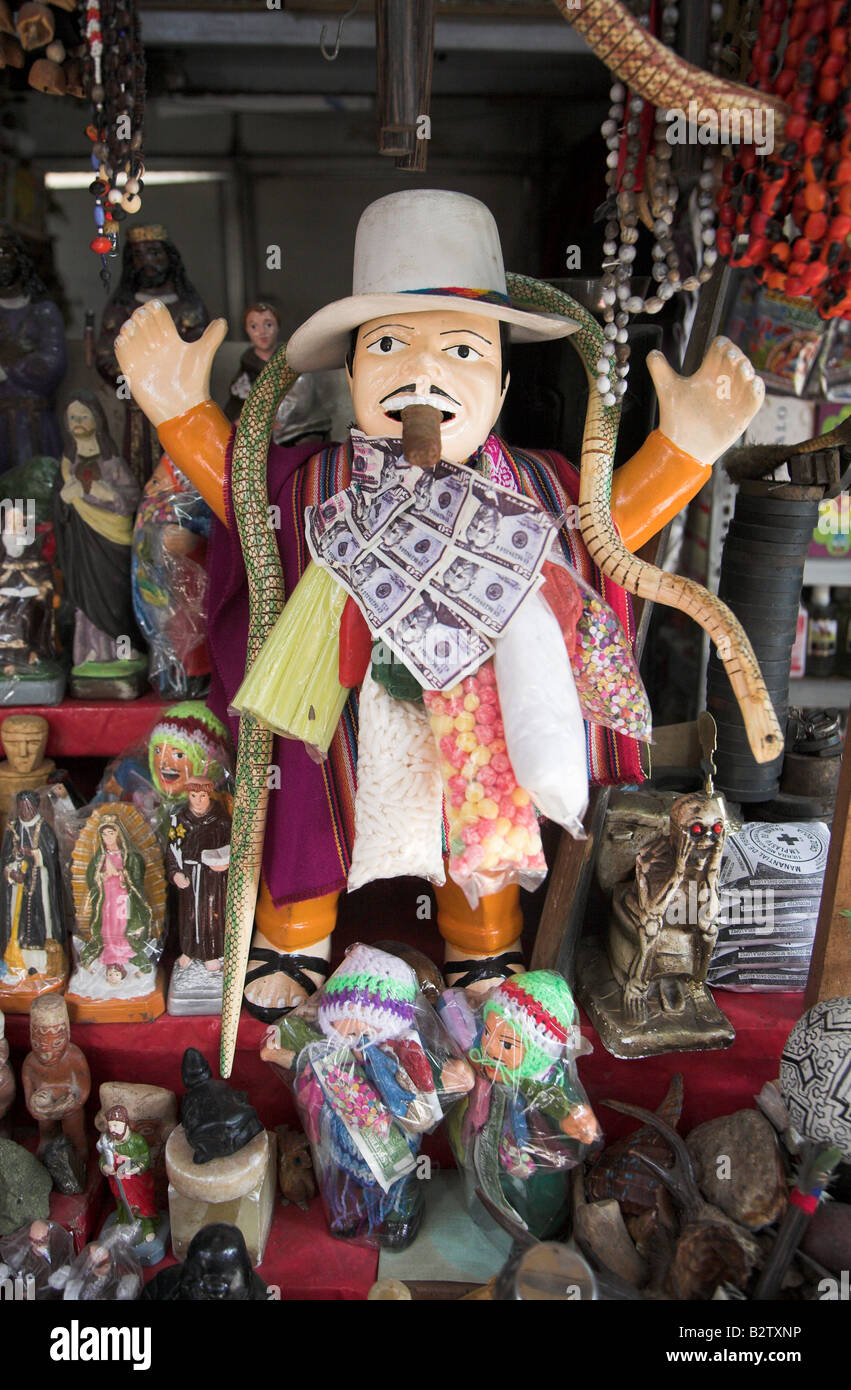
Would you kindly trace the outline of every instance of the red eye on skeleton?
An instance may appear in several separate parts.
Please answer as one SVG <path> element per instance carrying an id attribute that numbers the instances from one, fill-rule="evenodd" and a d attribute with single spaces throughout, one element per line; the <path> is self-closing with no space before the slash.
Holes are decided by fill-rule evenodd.
<path id="1" fill-rule="evenodd" d="M 704 832 L 704 827 L 699 823 L 694 823 L 691 827 L 691 832 L 694 837 L 700 836 Z"/>
<path id="2" fill-rule="evenodd" d="M 714 823 L 712 828 L 713 832 L 716 836 L 721 834 L 723 830 L 723 824 L 719 822 Z"/>

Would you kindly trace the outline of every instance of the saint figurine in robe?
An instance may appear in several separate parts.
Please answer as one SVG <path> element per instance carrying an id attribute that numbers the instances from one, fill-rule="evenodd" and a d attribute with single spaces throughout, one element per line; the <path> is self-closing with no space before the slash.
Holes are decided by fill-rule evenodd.
<path id="1" fill-rule="evenodd" d="M 202 961 L 210 971 L 221 971 L 224 951 L 225 910 L 231 826 L 230 815 L 213 797 L 214 784 L 211 778 L 202 774 L 189 779 L 186 784 L 188 803 L 173 816 L 169 832 L 168 877 L 178 890 L 178 920 L 180 952 L 177 967 L 186 968 L 194 960 Z"/>
<path id="2" fill-rule="evenodd" d="M 40 813 L 39 795 L 36 789 L 17 793 L 15 812 L 7 826 L 0 851 L 0 871 L 2 875 L 2 909 L 0 913 L 0 996 L 8 990 L 23 991 L 33 996 L 47 989 L 59 990 L 67 972 L 66 933 L 63 912 L 58 842 L 53 830 Z"/>

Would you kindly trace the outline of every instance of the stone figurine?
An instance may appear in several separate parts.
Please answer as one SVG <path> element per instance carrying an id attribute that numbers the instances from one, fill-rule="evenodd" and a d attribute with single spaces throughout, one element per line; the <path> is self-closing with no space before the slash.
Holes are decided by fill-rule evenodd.
<path id="1" fill-rule="evenodd" d="M 142 1296 L 144 1300 L 161 1301 L 267 1301 L 267 1285 L 252 1268 L 244 1238 L 238 1227 L 225 1223 L 214 1223 L 204 1227 L 193 1237 L 183 1262 L 159 1272 L 146 1287 Z"/>
<path id="2" fill-rule="evenodd" d="M 209 320 L 207 310 L 188 276 L 179 251 L 163 225 L 149 225 L 130 229 L 125 242 L 121 282 L 104 310 L 96 350 L 96 362 L 99 373 L 112 389 L 121 390 L 122 374 L 114 352 L 115 339 L 124 322 L 140 307 L 155 299 L 165 306 L 181 339 L 188 344 L 200 337 Z M 139 485 L 145 484 L 159 462 L 161 450 L 143 413 L 124 390 L 119 397 L 126 402 L 125 430 L 122 453 Z"/>
<path id="3" fill-rule="evenodd" d="M 104 410 L 94 393 L 79 390 L 68 402 L 63 419 L 64 453 L 54 492 L 54 518 L 58 563 L 64 578 L 65 592 L 75 611 L 71 693 L 98 698 L 130 698 L 141 693 L 148 664 L 135 647 L 139 641 L 131 599 L 131 544 L 139 487 L 111 438 Z"/>
<path id="4" fill-rule="evenodd" d="M 169 831 L 168 878 L 177 891 L 179 955 L 174 967 L 168 996 L 168 1011 L 173 1014 L 212 1013 L 220 1010 L 223 961 L 227 875 L 230 852 L 231 819 L 225 808 L 213 798 L 214 786 L 213 779 L 202 774 L 186 780 L 187 804 L 172 815 Z"/>
<path id="5" fill-rule="evenodd" d="M 201 1164 L 236 1153 L 263 1132 L 263 1126 L 244 1092 L 238 1091 L 222 1080 L 213 1080 L 211 1066 L 196 1048 L 188 1048 L 184 1054 L 181 1072 L 185 1090 L 181 1108 L 181 1122 L 186 1138 L 194 1153 L 194 1163 Z"/>
<path id="6" fill-rule="evenodd" d="M 23 242 L 8 226 L 0 225 L 0 474 L 38 455 L 60 456 L 60 436 L 54 399 L 67 370 L 67 354 L 62 318 L 58 306 L 50 300 Z"/>
<path id="7" fill-rule="evenodd" d="M 402 411 L 439 402 L 437 456 L 537 500 L 556 518 L 575 507 L 578 474 L 562 457 L 510 449 L 493 432 L 509 382 L 507 352 L 510 334 L 523 342 L 564 337 L 576 328 L 573 320 L 510 304 L 497 226 L 479 201 L 455 192 L 414 188 L 379 199 L 364 211 L 356 234 L 353 294 L 321 308 L 290 337 L 286 354 L 294 372 L 319 371 L 347 366 L 357 427 L 369 438 L 398 445 L 404 431 Z M 354 838 L 353 707 L 341 719 L 325 763 L 314 763 L 298 740 L 278 739 L 270 758 L 281 770 L 281 787 L 255 806 L 258 833 L 265 816 L 264 860 L 256 911 L 252 891 L 241 894 L 235 936 L 255 929 L 245 992 L 246 1005 L 267 1022 L 317 989 L 327 976 L 339 894 L 345 888 Z M 214 708 L 226 711 L 246 673 L 247 577 L 261 560 L 253 547 L 240 547 L 230 492 L 230 423 L 209 397 L 209 363 L 227 328 L 221 319 L 210 325 L 202 344 L 181 344 L 165 307 L 153 305 L 124 324 L 115 351 L 136 400 L 158 429 L 162 446 L 198 487 L 222 522 L 211 541 L 211 652 L 216 673 Z M 719 339 L 694 377 L 679 379 L 657 353 L 649 361 L 660 394 L 661 424 L 634 458 L 617 470 L 610 511 L 626 546 L 636 548 L 682 508 L 709 476 L 709 469 L 761 406 L 763 388 L 744 356 Z M 485 896 L 475 911 L 451 883 L 436 889 L 447 980 L 485 991 L 522 966 L 519 888 L 516 882 Z M 249 487 L 258 506 L 274 505 L 288 522 L 269 535 L 278 546 L 288 598 L 307 569 L 302 524 L 307 500 L 319 506 L 348 485 L 349 444 L 323 452 L 282 449 L 272 444 Z M 353 602 L 344 609 L 343 689 L 359 687 L 370 665 L 373 634 Z M 594 582 L 593 567 L 577 531 L 559 531 L 560 554 L 572 546 L 573 563 Z M 605 774 L 612 782 L 641 780 L 637 746 L 624 740 L 632 770 L 625 778 L 625 761 Z M 716 380 L 729 368 L 732 395 L 724 411 L 717 410 Z M 231 1057 L 237 1013 L 226 1000 L 225 1057 Z M 626 596 L 608 579 L 604 593 L 626 618 Z"/>
<path id="8" fill-rule="evenodd" d="M 61 990 L 68 975 L 68 953 L 58 841 L 54 830 L 42 814 L 39 791 L 34 789 L 17 792 L 15 811 L 6 828 L 0 848 L 0 1000 L 6 1008 L 16 1012 L 25 1011 L 33 999 L 41 993 Z"/>
<path id="9" fill-rule="evenodd" d="M 26 1107 L 39 1126 L 38 1155 L 42 1156 L 52 1142 L 62 1135 L 69 1141 L 81 1163 L 86 1165 L 88 1146 L 84 1109 L 91 1087 L 89 1067 L 82 1050 L 71 1042 L 68 1012 L 64 999 L 57 995 L 43 995 L 34 1000 L 30 1013 L 31 1050 L 23 1064 L 21 1076 Z"/>
<path id="10" fill-rule="evenodd" d="M 142 1135 L 131 1128 L 128 1111 L 123 1105 L 114 1105 L 106 1112 L 106 1126 L 97 1143 L 100 1171 L 107 1179 L 117 1208 L 112 1220 L 120 1226 L 138 1226 L 138 1234 L 134 1234 L 133 1245 L 143 1266 L 160 1262 L 165 1252 L 163 1224 L 164 1218 L 158 1213 L 150 1148 Z"/>
<path id="11" fill-rule="evenodd" d="M 665 1051 L 725 1047 L 733 1041 L 735 1034 L 704 983 L 717 937 L 720 905 L 718 882 L 727 828 L 727 813 L 722 799 L 714 795 L 710 770 L 703 792 L 677 797 L 669 812 L 669 829 L 646 844 L 636 856 L 634 878 L 614 886 L 605 960 L 595 940 L 587 939 L 580 948 L 579 967 L 580 995 L 605 1046 L 617 1056 L 643 1056 Z"/>
<path id="12" fill-rule="evenodd" d="M 55 770 L 55 762 L 45 757 L 49 728 L 47 720 L 39 715 L 22 714 L 8 716 L 0 726 L 0 743 L 7 757 L 0 764 L 0 835 L 5 831 L 10 809 L 17 794 L 20 790 L 40 788 L 49 781 Z"/>

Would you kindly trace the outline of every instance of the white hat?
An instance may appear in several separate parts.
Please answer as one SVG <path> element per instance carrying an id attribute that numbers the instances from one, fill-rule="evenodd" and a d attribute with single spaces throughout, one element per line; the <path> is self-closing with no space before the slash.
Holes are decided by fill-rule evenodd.
<path id="1" fill-rule="evenodd" d="M 352 296 L 329 304 L 315 313 L 292 334 L 287 345 L 287 362 L 296 371 L 326 370 L 344 366 L 352 330 L 384 313 L 438 310 L 465 311 L 510 324 L 512 341 L 527 342 L 561 338 L 579 326 L 565 317 L 512 308 L 508 298 L 499 232 L 492 214 L 480 200 L 457 192 L 417 189 L 387 195 L 368 206 L 360 218 L 355 241 Z"/>

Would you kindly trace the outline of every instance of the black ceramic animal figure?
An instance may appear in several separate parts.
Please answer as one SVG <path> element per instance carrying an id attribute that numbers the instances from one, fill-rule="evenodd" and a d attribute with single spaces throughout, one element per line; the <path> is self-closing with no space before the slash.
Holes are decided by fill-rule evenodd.
<path id="1" fill-rule="evenodd" d="M 147 1285 L 142 1296 L 144 1300 L 167 1301 L 266 1301 L 268 1296 L 266 1283 L 253 1271 L 242 1233 L 235 1225 L 216 1223 L 204 1227 L 196 1233 L 189 1246 L 185 1261 L 162 1271 Z"/>
<path id="2" fill-rule="evenodd" d="M 186 1138 L 193 1150 L 194 1162 L 199 1164 L 236 1153 L 264 1130 L 263 1126 L 246 1094 L 233 1088 L 226 1081 L 213 1079 L 210 1064 L 196 1048 L 188 1048 L 184 1054 L 181 1073 L 185 1091 L 182 1104 L 181 1118 Z"/>

